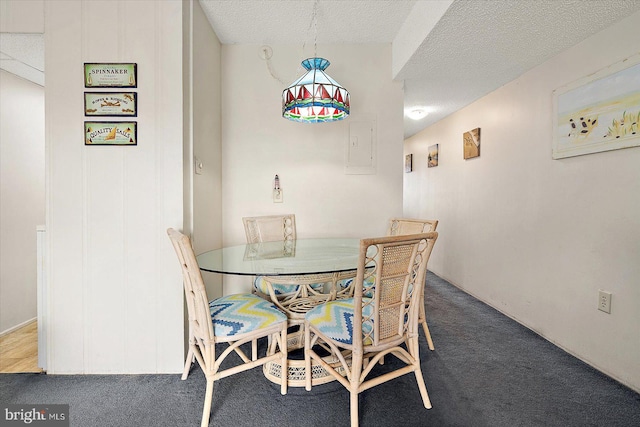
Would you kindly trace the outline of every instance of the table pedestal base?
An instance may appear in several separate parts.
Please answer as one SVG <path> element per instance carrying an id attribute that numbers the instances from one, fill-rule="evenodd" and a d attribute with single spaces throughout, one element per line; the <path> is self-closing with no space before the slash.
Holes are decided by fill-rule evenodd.
<path id="1" fill-rule="evenodd" d="M 288 387 L 305 387 L 306 383 L 306 372 L 304 359 L 296 359 L 288 358 Z M 317 362 L 312 360 L 311 368 L 312 374 L 312 386 L 328 383 L 335 380 L 335 377 L 328 372 Z M 282 364 L 277 360 L 263 364 L 263 372 L 266 378 L 277 384 L 281 384 L 282 372 Z M 288 345 L 289 349 L 298 350 L 304 348 L 304 331 L 297 331 L 299 332 L 290 333 L 288 337 Z M 328 363 L 334 363 L 339 361 L 334 356 L 328 356 L 323 359 Z M 347 375 L 341 366 L 336 369 L 342 376 Z"/>

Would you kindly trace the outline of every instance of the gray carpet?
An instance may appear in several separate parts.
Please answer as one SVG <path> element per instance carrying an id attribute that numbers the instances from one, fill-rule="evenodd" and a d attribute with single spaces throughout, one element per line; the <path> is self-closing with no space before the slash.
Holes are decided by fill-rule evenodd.
<path id="1" fill-rule="evenodd" d="M 513 321 L 429 272 L 427 283 L 427 317 L 436 349 L 430 352 L 422 335 L 420 344 L 423 373 L 433 406 L 430 411 L 423 408 L 414 376 L 408 375 L 364 392 L 360 397 L 360 426 L 474 426 L 506 427 L 523 426 L 640 426 L 640 395 L 602 374 Z M 124 375 L 60 376 L 29 374 L 0 374 L 0 403 L 70 404 L 71 426 L 78 427 L 199 426 L 205 385 L 204 376 L 194 367 L 188 381 L 181 381 L 179 375 Z M 279 394 L 279 386 L 265 379 L 259 368 L 218 381 L 214 389 L 214 402 L 210 426 L 336 427 L 349 425 L 349 400 L 347 391 L 336 382 L 314 387 L 311 393 L 299 388 L 290 388 L 286 397 Z M 388 364 L 375 368 L 381 372 L 395 363 L 388 357 Z"/>

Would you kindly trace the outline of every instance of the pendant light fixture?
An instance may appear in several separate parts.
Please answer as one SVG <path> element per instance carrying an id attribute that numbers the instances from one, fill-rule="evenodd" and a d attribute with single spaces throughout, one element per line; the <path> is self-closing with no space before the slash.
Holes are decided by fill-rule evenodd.
<path id="1" fill-rule="evenodd" d="M 308 71 L 282 92 L 282 114 L 284 118 L 294 121 L 310 123 L 328 122 L 341 120 L 347 117 L 350 111 L 350 95 L 347 90 L 323 71 L 331 64 L 327 59 L 315 57 L 302 60 L 302 66 Z"/>
<path id="2" fill-rule="evenodd" d="M 298 122 L 315 123 L 336 121 L 344 119 L 350 114 L 350 93 L 325 72 L 330 63 L 327 59 L 316 57 L 304 59 L 301 64 L 308 71 L 282 92 L 282 116 L 287 119 Z M 317 49 L 317 14 L 318 0 L 314 4 L 311 24 L 315 29 L 314 44 L 314 57 Z"/>

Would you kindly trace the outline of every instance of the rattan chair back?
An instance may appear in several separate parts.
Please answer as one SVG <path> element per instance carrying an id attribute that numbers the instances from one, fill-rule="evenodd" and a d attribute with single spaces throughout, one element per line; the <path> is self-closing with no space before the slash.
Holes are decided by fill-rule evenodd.
<path id="1" fill-rule="evenodd" d="M 388 226 L 387 235 L 391 236 L 396 235 L 404 235 L 424 233 L 431 231 L 436 231 L 438 220 L 427 220 L 407 218 L 391 218 Z"/>
<path id="2" fill-rule="evenodd" d="M 406 235 L 419 233 L 423 233 L 436 230 L 438 224 L 438 220 L 429 220 L 406 218 L 392 218 L 389 222 L 388 231 L 388 235 Z M 434 350 L 434 345 L 426 320 L 424 301 L 424 297 L 423 296 L 419 312 L 419 323 L 421 324 L 430 350 Z"/>
<path id="3" fill-rule="evenodd" d="M 188 319 L 191 338 L 197 340 L 199 345 L 212 341 L 214 338 L 214 332 L 209 309 L 209 301 L 207 295 L 206 290 L 189 237 L 173 229 L 169 229 L 167 232 L 174 248 L 181 266 L 185 296 L 188 314 Z"/>
<path id="4" fill-rule="evenodd" d="M 288 214 L 284 215 L 277 215 L 250 217 L 242 217 L 245 230 L 246 238 L 247 243 L 255 243 L 275 241 L 288 241 L 296 239 L 296 227 L 294 214 Z"/>

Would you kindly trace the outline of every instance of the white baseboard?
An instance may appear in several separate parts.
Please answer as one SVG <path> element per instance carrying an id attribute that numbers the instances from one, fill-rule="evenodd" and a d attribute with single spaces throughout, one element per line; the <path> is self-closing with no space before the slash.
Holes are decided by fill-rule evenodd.
<path id="1" fill-rule="evenodd" d="M 0 337 L 4 336 L 19 329 L 32 323 L 37 321 L 37 316 L 33 318 L 28 320 L 8 329 L 2 332 L 0 332 Z"/>

